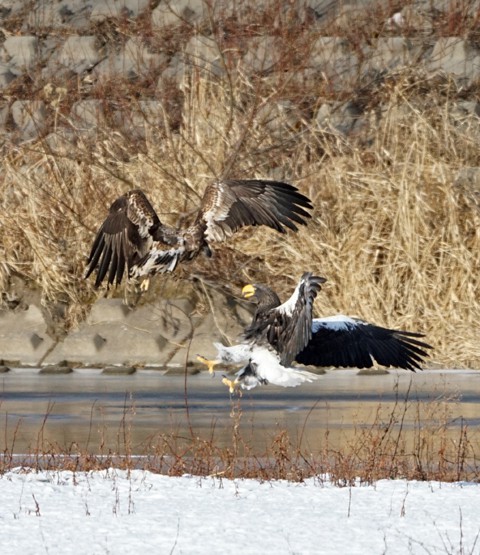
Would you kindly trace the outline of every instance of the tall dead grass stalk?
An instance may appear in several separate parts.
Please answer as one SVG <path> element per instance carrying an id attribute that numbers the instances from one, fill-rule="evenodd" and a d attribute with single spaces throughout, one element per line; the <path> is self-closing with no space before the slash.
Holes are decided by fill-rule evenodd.
<path id="1" fill-rule="evenodd" d="M 75 442 L 68 446 L 52 443 L 44 436 L 51 410 L 50 405 L 42 422 L 32 451 L 26 450 L 21 456 L 14 453 L 17 434 L 22 434 L 21 424 L 16 427 L 11 438 L 5 440 L 0 457 L 0 474 L 20 465 L 27 468 L 84 471 L 107 469 L 113 467 L 129 470 L 138 468 L 175 476 L 186 474 L 232 478 L 254 478 L 262 480 L 285 479 L 298 482 L 313 476 L 321 480 L 326 476 L 338 486 L 350 486 L 359 482 L 371 484 L 380 479 L 408 479 L 450 481 L 478 480 L 480 476 L 478 453 L 478 432 L 469 429 L 463 421 L 455 422 L 452 418 L 452 399 L 438 397 L 427 402 L 414 398 L 409 389 L 402 395 L 398 395 L 392 407 L 376 406 L 373 417 L 366 420 L 359 419 L 351 431 L 318 430 L 313 447 L 304 437 L 309 412 L 295 440 L 290 432 L 279 426 L 265 435 L 265 447 L 252 441 L 250 423 L 246 422 L 241 399 L 232 400 L 231 417 L 226 429 L 219 429 L 213 420 L 211 429 L 201 433 L 189 424 L 184 427 L 186 434 L 172 427 L 172 431 L 153 435 L 142 444 L 134 443 L 135 405 L 131 399 L 125 399 L 123 414 L 116 433 L 110 435 L 104 426 L 88 435 L 85 445 Z M 112 436 L 110 443 L 104 439 L 108 435 Z M 95 445 L 98 441 L 101 445 L 99 450 Z"/>
<path id="2" fill-rule="evenodd" d="M 452 85 L 419 80 L 407 72 L 371 91 L 383 100 L 383 116 L 367 135 L 348 140 L 333 128 L 327 132 L 305 117 L 292 126 L 288 111 L 279 109 L 281 98 L 288 94 L 295 100 L 291 82 L 274 79 L 254 80 L 239 69 L 214 80 L 187 73 L 182 87 L 183 103 L 180 127 L 171 127 L 167 117 L 161 130 L 151 125 L 142 143 L 117 129 L 96 129 L 93 134 L 77 133 L 74 144 L 63 140 L 60 131 L 33 145 L 5 145 L 0 182 L 0 225 L 2 229 L 0 279 L 4 304 L 9 300 L 12 276 L 19 276 L 41 292 L 44 305 L 64 303 L 67 330 L 84 317 L 95 295 L 82 276 L 93 234 L 111 202 L 125 189 L 143 187 L 165 222 L 188 219 L 208 180 L 219 176 L 262 177 L 291 181 L 312 198 L 315 207 L 312 222 L 298 233 L 280 237 L 273 232 L 240 233 L 230 241 L 228 247 L 219 246 L 217 259 L 195 262 L 177 273 L 181 280 L 198 274 L 214 280 L 220 269 L 225 276 L 234 276 L 234 286 L 251 279 L 275 284 L 280 293 L 290 291 L 304 269 L 326 276 L 329 280 L 316 305 L 319 313 L 345 312 L 385 325 L 425 331 L 434 347 L 434 365 L 479 367 L 480 210 L 474 193 L 455 181 L 460 168 L 479 165 L 477 142 L 472 137 L 468 119 L 457 120 L 449 95 Z M 238 272 L 235 263 L 242 253 L 247 261 Z M 239 256 L 221 258 L 228 248 L 236 250 Z"/>

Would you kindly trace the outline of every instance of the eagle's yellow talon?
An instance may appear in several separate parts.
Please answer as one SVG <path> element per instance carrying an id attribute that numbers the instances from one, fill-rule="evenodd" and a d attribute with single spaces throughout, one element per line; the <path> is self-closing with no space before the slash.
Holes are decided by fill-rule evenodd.
<path id="1" fill-rule="evenodd" d="M 208 371 L 213 377 L 214 373 L 214 366 L 218 364 L 219 364 L 220 361 L 216 360 L 211 360 L 204 357 L 200 355 L 197 355 L 197 360 L 202 363 L 208 366 Z"/>
<path id="2" fill-rule="evenodd" d="M 147 277 L 141 281 L 140 286 L 140 290 L 143 292 L 147 292 L 149 288 L 150 280 L 150 279 L 151 278 Z"/>
<path id="3" fill-rule="evenodd" d="M 222 383 L 228 387 L 229 389 L 229 393 L 232 394 L 236 392 L 239 392 L 237 379 L 231 380 L 224 376 L 222 379 Z"/>

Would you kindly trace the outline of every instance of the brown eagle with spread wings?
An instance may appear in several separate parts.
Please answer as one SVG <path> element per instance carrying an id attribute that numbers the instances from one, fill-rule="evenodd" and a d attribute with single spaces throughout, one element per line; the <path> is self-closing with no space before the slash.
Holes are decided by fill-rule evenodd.
<path id="1" fill-rule="evenodd" d="M 242 227 L 265 225 L 281 233 L 285 233 L 287 228 L 297 232 L 297 224 L 306 225 L 306 219 L 311 217 L 308 210 L 313 208 L 310 200 L 291 184 L 265 180 L 220 180 L 207 185 L 196 216 L 192 225 L 183 229 L 163 225 L 146 195 L 139 189 L 129 191 L 114 201 L 105 220 L 98 231 L 87 262 L 86 279 L 97 269 L 95 288 L 106 279 L 108 285 L 120 284 L 125 271 L 133 278 L 147 277 L 157 273 L 172 272 L 180 262 L 193 259 L 201 252 L 211 257 L 210 243 L 224 241 Z"/>

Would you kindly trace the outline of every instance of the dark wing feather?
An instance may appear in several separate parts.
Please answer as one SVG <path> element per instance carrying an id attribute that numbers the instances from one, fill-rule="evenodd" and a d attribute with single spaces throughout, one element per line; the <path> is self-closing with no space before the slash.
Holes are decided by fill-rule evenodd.
<path id="1" fill-rule="evenodd" d="M 372 367 L 374 361 L 383 366 L 401 368 L 414 371 L 421 368 L 420 364 L 424 363 L 424 358 L 429 356 L 428 350 L 431 346 L 417 338 L 424 337 L 420 333 L 388 329 L 358 320 L 341 316 L 334 319 L 327 318 L 314 320 L 312 338 L 304 350 L 297 355 L 296 361 L 305 365 L 368 368 Z"/>
<path id="2" fill-rule="evenodd" d="M 142 257 L 151 244 L 153 236 L 159 233 L 161 225 L 157 215 L 144 193 L 140 190 L 132 190 L 115 200 L 110 207 L 108 216 L 102 224 L 95 238 L 87 263 L 87 269 L 85 277 L 87 278 L 96 270 L 95 288 L 99 286 L 106 277 L 108 284 L 120 284 L 126 267 L 130 268 L 135 261 Z"/>
<path id="3" fill-rule="evenodd" d="M 202 223 L 206 226 L 205 235 L 207 241 L 221 241 L 230 236 L 242 227 L 264 225 L 272 228 L 281 233 L 285 232 L 287 228 L 297 232 L 297 224 L 306 225 L 306 219 L 311 217 L 308 210 L 312 209 L 311 201 L 294 186 L 283 182 L 260 180 L 227 180 L 214 182 L 207 187 L 203 196 L 197 222 Z"/>
<path id="4" fill-rule="evenodd" d="M 312 333 L 312 315 L 313 303 L 325 280 L 323 277 L 314 276 L 310 273 L 304 273 L 291 298 L 281 305 L 263 313 L 258 314 L 256 319 L 245 331 L 246 340 L 252 340 L 258 343 L 268 343 L 277 351 L 282 365 L 288 366 L 294 361 L 296 356 L 310 341 Z"/>

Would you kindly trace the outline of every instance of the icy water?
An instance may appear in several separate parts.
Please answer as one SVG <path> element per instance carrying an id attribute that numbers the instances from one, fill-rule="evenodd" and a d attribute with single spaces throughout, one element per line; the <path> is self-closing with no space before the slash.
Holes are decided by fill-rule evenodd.
<path id="1" fill-rule="evenodd" d="M 126 449 L 137 454 L 148 453 L 165 433 L 178 437 L 215 438 L 217 445 L 231 445 L 234 426 L 238 424 L 242 439 L 256 452 L 261 454 L 281 429 L 288 430 L 291 441 L 313 451 L 321 449 L 327 440 L 331 446 L 339 445 L 375 422 L 389 422 L 393 414 L 394 425 L 413 435 L 422 426 L 430 426 L 433 432 L 446 425 L 454 442 L 462 425 L 468 424 L 470 434 L 480 436 L 480 371 L 448 370 L 413 373 L 400 371 L 378 376 L 359 376 L 357 370 L 331 370 L 313 383 L 294 388 L 266 386 L 245 393 L 241 399 L 231 399 L 218 374 L 214 379 L 205 373 L 189 376 L 168 376 L 158 371 L 140 371 L 130 376 L 105 376 L 97 370 L 80 370 L 68 375 L 41 375 L 31 369 L 16 369 L 0 376 L 0 451 L 12 453 L 31 453 L 38 447 L 71 451 L 82 450 L 122 453 Z"/>

